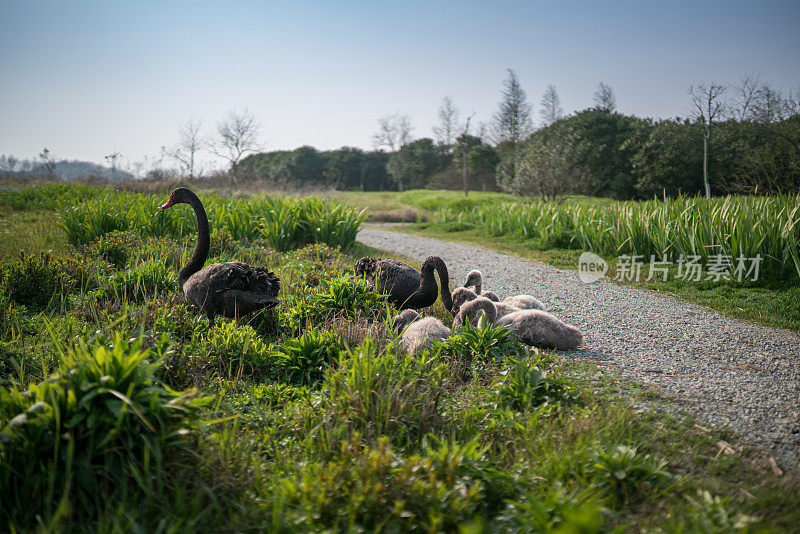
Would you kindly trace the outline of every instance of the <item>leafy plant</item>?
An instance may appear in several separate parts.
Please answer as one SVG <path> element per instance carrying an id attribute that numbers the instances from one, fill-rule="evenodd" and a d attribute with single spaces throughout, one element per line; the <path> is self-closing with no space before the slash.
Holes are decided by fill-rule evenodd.
<path id="1" fill-rule="evenodd" d="M 309 323 L 329 322 L 333 317 L 348 317 L 356 321 L 362 318 L 374 318 L 386 313 L 387 308 L 384 296 L 372 290 L 363 279 L 358 278 L 341 277 L 328 280 L 323 280 L 318 290 L 297 303 L 286 312 L 284 320 L 288 327 L 298 331 L 305 327 Z"/>
<path id="2" fill-rule="evenodd" d="M 95 255 L 100 257 L 112 264 L 115 268 L 120 269 L 126 265 L 132 253 L 139 249 L 142 244 L 142 240 L 140 236 L 132 230 L 114 230 L 99 237 L 86 247 L 86 253 L 90 255 Z"/>
<path id="3" fill-rule="evenodd" d="M 418 440 L 438 425 L 441 420 L 437 405 L 440 391 L 439 386 L 430 374 L 420 374 L 420 360 L 379 351 L 371 340 L 367 339 L 358 349 L 349 351 L 341 358 L 339 367 L 329 372 L 324 380 L 318 409 L 309 425 L 316 427 L 311 436 L 315 439 L 320 438 L 319 447 L 332 452 L 340 441 L 357 434 L 368 440 L 374 440 L 381 436 L 388 436 L 393 443 L 404 445 Z"/>
<path id="4" fill-rule="evenodd" d="M 162 465 L 170 451 L 186 443 L 192 428 L 196 427 L 198 410 L 211 399 L 200 397 L 193 391 L 178 393 L 160 385 L 152 378 L 156 365 L 146 363 L 147 353 L 140 350 L 136 341 L 130 346 L 122 334 L 117 334 L 112 348 L 100 347 L 67 355 L 57 376 L 30 387 L 25 393 L 15 389 L 0 389 L 0 492 L 4 505 L 0 511 L 4 523 L 26 530 L 34 525 L 34 516 L 40 514 L 49 518 L 63 502 L 80 510 L 97 510 L 107 495 L 134 484 L 145 491 L 155 491 L 148 467 Z"/>
<path id="5" fill-rule="evenodd" d="M 543 492 L 526 491 L 522 493 L 521 497 L 515 498 L 509 502 L 506 509 L 498 519 L 501 524 L 510 524 L 514 530 L 519 529 L 525 532 L 567 532 L 598 533 L 603 531 L 604 521 L 601 505 L 593 494 L 588 491 L 567 490 L 559 482 Z"/>
<path id="6" fill-rule="evenodd" d="M 280 363 L 280 369 L 277 373 L 279 378 L 284 381 L 296 384 L 313 386 L 319 383 L 327 369 L 337 366 L 341 353 L 347 349 L 339 337 L 330 331 L 320 331 L 313 329 L 308 329 L 300 337 L 286 341 L 277 348 L 276 361 Z"/>
<path id="7" fill-rule="evenodd" d="M 546 373 L 540 370 L 533 362 L 516 360 L 511 359 L 511 368 L 494 382 L 492 386 L 496 393 L 498 405 L 517 411 L 524 411 L 541 406 L 567 404 L 577 401 L 577 395 L 565 380 L 549 378 Z"/>
<path id="8" fill-rule="evenodd" d="M 485 450 L 475 442 L 462 444 L 428 437 L 420 453 L 404 456 L 394 449 L 387 438 L 380 438 L 374 446 L 365 446 L 357 442 L 343 442 L 333 460 L 326 462 L 315 462 L 304 466 L 297 475 L 287 477 L 277 485 L 271 499 L 282 506 L 276 510 L 272 525 L 304 530 L 349 531 L 407 531 L 421 529 L 432 532 L 457 530 L 459 525 L 478 516 L 491 513 L 515 487 L 516 481 L 505 472 L 490 467 L 484 458 Z"/>
<path id="9" fill-rule="evenodd" d="M 594 450 L 585 469 L 586 473 L 593 476 L 597 484 L 609 486 L 613 491 L 618 502 L 624 502 L 641 490 L 644 485 L 653 486 L 673 480 L 673 476 L 666 470 L 667 461 L 649 454 L 643 455 L 638 452 L 638 448 L 611 442 L 603 436 L 601 445 L 597 446 Z"/>
<path id="10" fill-rule="evenodd" d="M 37 255 L 21 253 L 19 261 L 0 264 L 0 294 L 5 294 L 12 301 L 27 306 L 33 310 L 40 310 L 44 308 L 54 299 L 63 298 L 76 282 L 64 270 L 62 262 L 56 260 L 47 252 L 43 252 Z"/>
<path id="11" fill-rule="evenodd" d="M 207 374 L 211 372 L 224 377 L 236 377 L 240 376 L 262 378 L 277 371 L 271 347 L 260 338 L 252 327 L 248 325 L 240 325 L 233 321 L 223 321 L 210 330 L 200 347 L 204 354 L 200 356 L 195 355 L 192 363 L 201 369 Z"/>
<path id="12" fill-rule="evenodd" d="M 471 379 L 475 370 L 479 371 L 491 362 L 502 361 L 508 358 L 519 358 L 528 354 L 528 350 L 509 329 L 488 324 L 477 327 L 467 323 L 456 332 L 445 340 L 432 342 L 430 347 L 423 350 L 431 357 L 448 361 L 454 373 L 462 380 L 467 380 Z"/>

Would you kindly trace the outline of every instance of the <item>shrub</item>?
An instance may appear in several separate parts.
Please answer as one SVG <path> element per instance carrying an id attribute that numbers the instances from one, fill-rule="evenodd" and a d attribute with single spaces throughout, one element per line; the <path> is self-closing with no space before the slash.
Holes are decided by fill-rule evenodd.
<path id="1" fill-rule="evenodd" d="M 342 359 L 338 368 L 329 372 L 324 382 L 317 414 L 309 424 L 315 428 L 310 434 L 310 439 L 320 440 L 320 450 L 332 451 L 338 448 L 336 444 L 357 434 L 367 440 L 375 440 L 380 436 L 388 436 L 392 442 L 401 446 L 416 442 L 442 422 L 437 406 L 441 387 L 429 375 L 421 372 L 420 361 L 408 356 L 404 357 L 388 352 L 378 353 L 373 342 L 369 339 L 355 351 L 348 351 Z"/>
<path id="2" fill-rule="evenodd" d="M 347 349 L 340 338 L 333 332 L 310 329 L 305 331 L 299 338 L 288 340 L 277 348 L 276 363 L 280 365 L 280 370 L 276 369 L 277 377 L 282 381 L 303 385 L 313 386 L 321 381 L 326 370 L 337 366 L 341 353 Z"/>
<path id="3" fill-rule="evenodd" d="M 273 520 L 290 530 L 299 529 L 311 531 L 381 531 L 398 532 L 419 529 L 431 532 L 455 532 L 461 524 L 482 516 L 490 515 L 515 488 L 515 480 L 502 471 L 488 465 L 484 458 L 484 451 L 475 441 L 464 444 L 442 441 L 428 437 L 419 454 L 402 456 L 392 448 L 387 438 L 380 438 L 374 448 L 350 442 L 342 443 L 335 459 L 324 463 L 311 463 L 302 467 L 297 474 L 279 482 L 272 497 L 279 506 L 273 509 Z"/>
<path id="4" fill-rule="evenodd" d="M 667 465 L 666 461 L 648 454 L 644 455 L 638 453 L 637 447 L 611 443 L 607 438 L 603 437 L 600 445 L 595 447 L 585 471 L 595 479 L 595 483 L 601 486 L 607 486 L 611 488 L 618 503 L 624 503 L 632 496 L 641 491 L 643 486 L 648 485 L 653 486 L 664 482 L 673 480 L 673 476 L 665 469 Z"/>
<path id="5" fill-rule="evenodd" d="M 541 406 L 556 406 L 566 403 L 571 403 L 577 400 L 577 394 L 564 380 L 548 378 L 546 373 L 541 371 L 533 362 L 527 361 L 511 360 L 511 369 L 492 384 L 497 400 L 498 405 L 517 411 L 526 411 Z"/>
<path id="6" fill-rule="evenodd" d="M 696 498 L 687 497 L 688 513 L 683 510 L 677 513 L 672 513 L 666 529 L 656 532 L 685 532 L 726 533 L 749 532 L 752 525 L 759 522 L 759 518 L 746 515 L 736 510 L 730 499 L 720 497 L 712 494 L 706 490 L 698 490 Z"/>
<path id="7" fill-rule="evenodd" d="M 248 325 L 240 325 L 233 321 L 222 321 L 208 332 L 202 344 L 199 348 L 202 355 L 193 355 L 193 364 L 204 371 L 207 376 L 210 372 L 225 377 L 234 377 L 238 376 L 262 378 L 266 376 L 277 372 L 276 365 L 280 360 L 275 361 L 272 351 L 269 345 L 263 342 L 252 327 Z"/>
<path id="8" fill-rule="evenodd" d="M 331 280 L 323 280 L 319 289 L 287 310 L 283 317 L 285 325 L 289 328 L 298 331 L 302 329 L 309 323 L 329 322 L 335 317 L 347 317 L 357 321 L 363 318 L 375 318 L 387 315 L 387 306 L 384 296 L 372 290 L 362 278 L 339 277 Z"/>
<path id="9" fill-rule="evenodd" d="M 177 289 L 177 273 L 169 267 L 164 259 L 154 258 L 140 262 L 126 270 L 115 273 L 110 276 L 100 291 L 99 296 L 104 297 L 115 296 L 119 298 L 125 297 L 129 300 L 142 300 L 152 298 L 158 293 L 164 291 L 173 291 Z"/>
<path id="10" fill-rule="evenodd" d="M 65 271 L 62 262 L 54 260 L 48 252 L 43 252 L 38 255 L 21 253 L 20 260 L 0 265 L 0 293 L 5 294 L 12 301 L 26 306 L 33 310 L 40 310 L 44 308 L 54 299 L 63 298 L 76 282 Z"/>
<path id="11" fill-rule="evenodd" d="M 590 492 L 567 491 L 559 482 L 545 490 L 544 494 L 531 491 L 525 492 L 522 497 L 509 501 L 506 509 L 498 518 L 501 524 L 511 524 L 511 531 L 534 532 L 563 532 L 598 533 L 603 532 L 604 523 L 601 505 Z"/>
<path id="12" fill-rule="evenodd" d="M 461 380 L 467 380 L 471 379 L 475 370 L 481 372 L 486 365 L 492 362 L 502 361 L 508 358 L 518 358 L 528 355 L 529 351 L 509 329 L 488 324 L 478 327 L 467 324 L 445 340 L 432 342 L 430 347 L 424 350 L 430 357 L 444 359 L 452 370 L 453 374 Z"/>
<path id="13" fill-rule="evenodd" d="M 49 518 L 65 503 L 73 514 L 89 513 L 101 507 L 109 496 L 129 487 L 149 491 L 154 489 L 153 468 L 158 470 L 170 452 L 185 444 L 198 411 L 210 399 L 198 397 L 195 392 L 178 393 L 161 386 L 152 378 L 156 365 L 146 363 L 147 353 L 140 351 L 136 343 L 129 345 L 123 335 L 117 334 L 112 348 L 99 347 L 90 351 L 69 353 L 56 376 L 30 387 L 28 391 L 0 389 L 0 493 L 4 504 L 0 511 L 1 523 L 23 530 L 32 529 L 36 517 Z"/>
<path id="14" fill-rule="evenodd" d="M 142 240 L 140 236 L 132 230 L 114 230 L 99 237 L 85 248 L 86 254 L 99 256 L 113 265 L 116 269 L 121 269 L 127 264 L 132 252 L 139 250 L 142 244 Z"/>

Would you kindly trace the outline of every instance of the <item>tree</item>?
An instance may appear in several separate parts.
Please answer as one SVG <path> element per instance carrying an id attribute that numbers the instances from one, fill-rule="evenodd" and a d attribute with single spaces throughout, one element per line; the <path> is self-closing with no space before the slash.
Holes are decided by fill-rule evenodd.
<path id="1" fill-rule="evenodd" d="M 597 89 L 594 93 L 594 100 L 597 109 L 611 113 L 615 111 L 616 107 L 616 97 L 614 92 L 610 85 L 600 82 Z"/>
<path id="2" fill-rule="evenodd" d="M 699 121 L 703 131 L 704 146 L 703 167 L 704 186 L 705 190 L 706 198 L 710 198 L 711 194 L 710 185 L 708 178 L 708 171 L 709 149 L 711 135 L 712 125 L 723 109 L 721 99 L 726 89 L 724 85 L 713 83 L 708 84 L 690 85 L 689 94 L 695 107 L 695 112 L 694 116 L 695 120 Z"/>
<path id="3" fill-rule="evenodd" d="M 435 144 L 431 138 L 421 138 L 402 146 L 398 151 L 390 155 L 388 165 L 389 172 L 394 176 L 403 177 L 404 184 L 409 189 L 426 187 L 430 179 L 433 175 L 446 167 L 450 160 L 450 156 L 444 150 L 444 146 Z"/>
<path id="4" fill-rule="evenodd" d="M 433 132 L 438 142 L 449 149 L 451 148 L 459 126 L 459 113 L 450 96 L 445 96 L 439 109 L 438 116 L 440 121 L 439 126 L 433 127 Z"/>
<path id="5" fill-rule="evenodd" d="M 463 164 L 463 188 L 465 196 L 468 196 L 468 155 L 469 151 L 466 143 L 469 138 L 469 124 L 474 114 L 474 112 L 465 122 L 463 134 L 459 138 L 461 144 Z"/>
<path id="6" fill-rule="evenodd" d="M 51 153 L 47 147 L 44 147 L 42 151 L 39 155 L 40 160 L 42 161 L 41 166 L 43 177 L 47 179 L 51 180 L 55 178 L 55 162 L 52 157 Z"/>
<path id="7" fill-rule="evenodd" d="M 190 119 L 179 126 L 179 138 L 176 146 L 167 151 L 167 155 L 178 162 L 188 172 L 190 181 L 195 178 L 195 162 L 196 154 L 206 146 L 206 142 L 201 135 L 202 124 L 201 120 Z"/>
<path id="8" fill-rule="evenodd" d="M 482 191 L 497 191 L 497 184 L 495 178 L 495 171 L 499 161 L 499 157 L 493 148 L 484 144 L 479 144 L 470 148 L 468 154 L 468 164 L 472 173 L 473 179 L 477 179 Z"/>
<path id="9" fill-rule="evenodd" d="M 377 133 L 373 136 L 375 146 L 379 148 L 383 147 L 394 153 L 399 153 L 401 147 L 409 143 L 411 139 L 411 131 L 412 129 L 409 116 L 397 112 L 378 119 L 379 129 Z M 398 191 L 403 192 L 403 175 L 406 169 L 404 158 L 405 154 L 399 154 L 393 173 L 398 183 Z"/>
<path id="10" fill-rule="evenodd" d="M 546 199 L 553 199 L 558 196 L 580 192 L 581 184 L 586 181 L 586 170 L 580 166 L 574 165 L 568 153 L 572 148 L 571 137 L 561 135 L 560 129 L 543 129 L 536 133 L 545 132 L 539 136 L 535 134 L 520 147 L 514 174 L 507 171 L 508 162 L 501 162 L 498 172 L 498 181 L 504 190 L 521 195 L 539 195 Z"/>
<path id="11" fill-rule="evenodd" d="M 761 91 L 761 83 L 757 74 L 749 74 L 740 78 L 738 83 L 733 85 L 734 99 L 728 109 L 730 117 L 740 121 L 751 120 L 755 119 L 755 106 Z"/>
<path id="12" fill-rule="evenodd" d="M 541 100 L 540 104 L 541 108 L 540 113 L 543 125 L 548 126 L 563 117 L 563 110 L 560 105 L 560 99 L 554 85 L 549 84 Z"/>
<path id="13" fill-rule="evenodd" d="M 532 121 L 531 117 L 532 107 L 528 102 L 526 93 L 519 82 L 516 73 L 511 69 L 507 69 L 508 77 L 503 83 L 502 98 L 499 104 L 498 109 L 493 118 L 493 129 L 495 140 L 498 144 L 508 142 L 513 148 L 532 131 Z"/>
<path id="14" fill-rule="evenodd" d="M 752 115 L 754 120 L 762 124 L 773 124 L 787 118 L 785 112 L 786 106 L 784 98 L 780 92 L 767 83 L 762 83 L 753 100 Z"/>
<path id="15" fill-rule="evenodd" d="M 218 138 L 213 146 L 213 152 L 218 156 L 230 162 L 232 173 L 236 175 L 239 164 L 246 154 L 256 152 L 260 147 L 258 140 L 262 126 L 246 108 L 240 111 L 232 110 L 217 124 Z"/>

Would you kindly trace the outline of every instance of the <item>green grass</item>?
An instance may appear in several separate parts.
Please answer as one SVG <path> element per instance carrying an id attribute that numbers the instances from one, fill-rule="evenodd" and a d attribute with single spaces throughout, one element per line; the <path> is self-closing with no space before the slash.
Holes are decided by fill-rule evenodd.
<path id="1" fill-rule="evenodd" d="M 57 295 L 33 309 L 8 288 L 26 289 L 16 274 L 0 287 L 0 525 L 9 530 L 264 531 L 519 531 L 606 532 L 618 530 L 668 532 L 789 531 L 798 525 L 800 486 L 795 475 L 773 476 L 764 452 L 743 447 L 727 432 L 695 427 L 693 421 L 634 410 L 629 396 L 649 395 L 609 377 L 598 379 L 596 366 L 554 353 L 531 351 L 502 329 L 468 328 L 412 358 L 399 353 L 397 336 L 387 327 L 391 311 L 383 298 L 347 277 L 356 258 L 370 250 L 317 244 L 278 251 L 261 233 L 237 233 L 235 218 L 220 218 L 211 261 L 239 260 L 270 267 L 282 278 L 281 307 L 239 321 L 220 320 L 214 328 L 177 293 L 175 273 L 193 244 L 182 232 L 158 235 L 132 211 L 123 231 L 104 233 L 80 247 L 58 249 L 49 260 L 8 258 L 2 273 L 31 273 L 58 284 Z M 120 196 L 128 205 L 149 207 L 150 197 Z M 733 444 L 735 455 L 718 454 L 720 439 Z M 63 231 L 53 224 L 48 239 L 67 241 Z M 51 266 L 62 265 L 70 281 L 62 284 Z M 439 303 L 425 313 L 449 319 Z M 22 225 L 19 243 L 35 243 Z M 45 217 L 52 211 L 27 210 Z"/>
<path id="2" fill-rule="evenodd" d="M 68 242 L 65 235 L 60 232 L 53 232 L 53 228 L 59 225 L 60 219 L 58 215 L 52 211 L 30 210 L 19 211 L 7 208 L 0 208 L 0 262 L 15 259 L 19 256 L 19 250 L 36 251 L 50 251 L 61 252 L 67 249 Z"/>

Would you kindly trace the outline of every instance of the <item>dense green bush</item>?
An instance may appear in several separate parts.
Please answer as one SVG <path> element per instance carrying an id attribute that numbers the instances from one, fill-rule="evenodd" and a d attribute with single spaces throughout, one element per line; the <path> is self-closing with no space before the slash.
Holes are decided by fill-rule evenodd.
<path id="1" fill-rule="evenodd" d="M 340 356 L 347 348 L 341 338 L 331 331 L 320 331 L 313 329 L 306 329 L 300 337 L 284 341 L 276 348 L 277 352 L 274 356 L 277 368 L 275 374 L 281 381 L 301 385 L 313 386 L 319 383 L 327 370 L 338 366 Z"/>
<path id="2" fill-rule="evenodd" d="M 86 247 L 85 252 L 87 255 L 100 257 L 112 264 L 115 268 L 120 269 L 126 265 L 131 255 L 136 253 L 141 248 L 142 242 L 141 237 L 133 230 L 115 230 L 102 235 Z"/>
<path id="3" fill-rule="evenodd" d="M 19 261 L 0 264 L 0 295 L 6 295 L 9 300 L 19 304 L 24 305 L 35 311 L 43 309 L 53 300 L 58 300 L 64 297 L 68 291 L 76 285 L 76 281 L 65 270 L 62 262 L 55 259 L 47 252 L 43 252 L 38 255 L 21 253 Z"/>
<path id="4" fill-rule="evenodd" d="M 529 354 L 528 348 L 522 344 L 512 331 L 503 327 L 498 327 L 488 324 L 476 327 L 468 323 L 461 327 L 448 338 L 441 341 L 433 341 L 430 346 L 422 350 L 426 357 L 446 362 L 451 374 L 462 380 L 470 380 L 476 371 L 481 376 L 487 365 L 515 358 L 520 358 Z"/>
<path id="5" fill-rule="evenodd" d="M 156 492 L 159 483 L 156 479 L 171 453 L 184 445 L 199 421 L 198 410 L 209 401 L 193 392 L 179 393 L 159 385 L 153 378 L 155 366 L 146 362 L 148 354 L 129 344 L 122 335 L 117 335 L 112 348 L 99 347 L 89 351 L 72 353 L 64 360 L 56 377 L 31 386 L 27 391 L 0 389 L 0 493 L 3 505 L 0 509 L 3 524 L 22 530 L 33 528 L 37 516 L 44 521 L 67 508 L 84 515 L 103 508 L 105 501 L 113 495 L 131 491 Z"/>
<path id="6" fill-rule="evenodd" d="M 296 475 L 279 483 L 271 500 L 280 504 L 273 517 L 274 523 L 290 530 L 301 524 L 303 530 L 348 531 L 385 531 L 396 532 L 422 530 L 430 532 L 456 531 L 466 523 L 491 516 L 516 488 L 516 481 L 508 474 L 491 466 L 484 458 L 485 451 L 475 442 L 461 444 L 429 437 L 425 441 L 419 454 L 401 456 L 386 438 L 380 438 L 374 446 L 365 446 L 359 443 L 343 442 L 334 459 L 308 464 Z"/>
<path id="7" fill-rule="evenodd" d="M 337 368 L 328 373 L 323 384 L 318 410 L 311 421 L 313 439 L 318 439 L 320 450 L 332 452 L 338 449 L 338 444 L 355 436 L 373 442 L 382 436 L 386 436 L 400 447 L 418 443 L 422 437 L 442 422 L 438 409 L 438 386 L 435 373 L 421 372 L 424 365 L 420 360 L 395 354 L 391 351 L 379 352 L 372 340 L 368 340 L 358 348 L 343 355 Z"/>
<path id="8" fill-rule="evenodd" d="M 557 406 L 561 404 L 568 404 L 577 400 L 577 395 L 565 380 L 548 377 L 546 373 L 539 369 L 535 362 L 515 360 L 510 361 L 511 366 L 504 375 L 496 379 L 492 386 L 496 393 L 498 405 L 517 411 L 525 411 L 541 406 Z"/>
<path id="9" fill-rule="evenodd" d="M 588 475 L 593 476 L 597 484 L 609 486 L 613 491 L 615 498 L 620 502 L 625 502 L 633 496 L 639 494 L 645 485 L 651 487 L 674 480 L 672 475 L 666 469 L 667 461 L 649 454 L 639 454 L 637 447 L 611 443 L 606 437 L 594 450 L 585 470 Z"/>
<path id="10" fill-rule="evenodd" d="M 387 304 L 384 296 L 372 290 L 364 279 L 344 276 L 332 279 L 322 280 L 318 289 L 297 302 L 286 311 L 282 319 L 287 328 L 300 331 L 308 324 L 315 324 L 328 322 L 335 317 L 346 317 L 357 321 L 364 318 L 377 318 L 387 316 Z"/>

